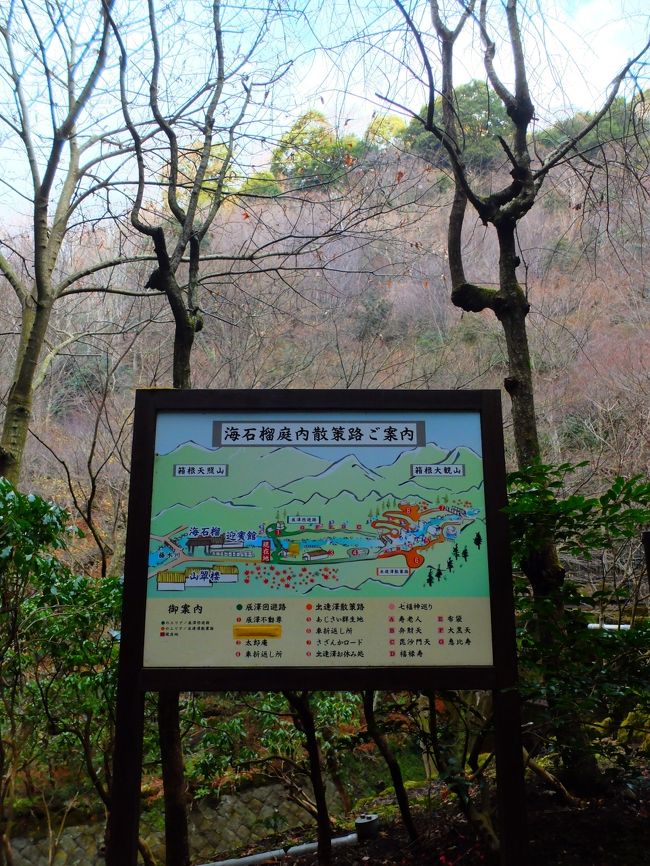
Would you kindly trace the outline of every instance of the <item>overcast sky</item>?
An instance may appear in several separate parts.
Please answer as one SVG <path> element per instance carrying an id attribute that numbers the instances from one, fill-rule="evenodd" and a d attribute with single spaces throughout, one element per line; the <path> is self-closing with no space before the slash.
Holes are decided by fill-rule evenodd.
<path id="1" fill-rule="evenodd" d="M 647 0 L 533 0 L 525 4 L 530 13 L 524 22 L 529 78 L 541 122 L 550 122 L 559 115 L 597 107 L 611 81 L 624 64 L 643 47 L 650 29 L 650 6 Z M 424 100 L 424 93 L 412 75 L 400 71 L 390 58 L 401 49 L 399 41 L 377 35 L 365 43 L 383 44 L 386 53 L 360 50 L 353 45 L 339 56 L 321 49 L 306 55 L 296 68 L 296 111 L 304 110 L 305 97 L 311 106 L 342 122 L 349 121 L 346 130 L 362 132 L 372 116 L 373 105 L 380 110 L 389 109 L 374 93 L 386 95 L 417 111 Z M 350 13 L 348 2 L 340 2 L 337 15 L 327 10 L 312 20 L 313 32 L 305 42 L 312 48 L 320 38 L 329 45 L 350 37 L 358 23 Z M 458 51 L 455 69 L 457 83 L 485 78 L 481 46 L 468 34 L 468 38 Z M 383 23 L 378 4 L 370 0 L 357 0 L 358 7 L 366 10 L 369 31 L 379 35 Z M 510 70 L 510 58 L 505 46 L 497 41 L 497 64 L 506 81 Z M 411 42 L 412 52 L 408 59 L 417 71 L 417 57 Z M 650 86 L 647 69 L 644 87 Z M 383 10 L 390 9 L 390 4 L 384 3 Z M 423 25 L 430 24 L 425 16 Z"/>
<path id="2" fill-rule="evenodd" d="M 390 0 L 296 0 L 296 7 L 304 6 L 304 15 L 294 15 L 284 34 L 279 26 L 275 27 L 257 65 L 251 64 L 251 81 L 262 67 L 268 68 L 288 57 L 296 58 L 290 72 L 276 86 L 272 99 L 277 109 L 264 144 L 243 154 L 258 169 L 268 162 L 273 143 L 303 113 L 310 108 L 322 111 L 343 132 L 363 133 L 375 112 L 395 111 L 382 95 L 418 112 L 425 99 L 425 88 L 417 81 L 419 59 L 412 40 L 405 40 L 403 22 Z M 649 0 L 527 0 L 524 21 L 529 78 L 540 127 L 580 109 L 596 109 L 615 74 L 643 45 L 650 29 Z M 5 129 L 0 129 L 0 157 L 6 183 L 3 189 L 3 224 L 16 230 L 25 223 L 30 203 L 20 201 L 14 190 L 27 180 L 25 159 L 19 146 L 5 137 Z M 456 83 L 485 77 L 480 40 L 469 32 L 457 51 Z M 229 49 L 247 40 L 249 19 L 252 24 L 261 6 L 258 0 L 237 0 L 230 7 L 230 14 L 237 27 L 225 34 Z M 188 81 L 204 46 L 193 44 L 178 25 L 167 28 L 164 37 L 185 46 L 192 45 L 191 55 L 183 61 Z M 495 27 L 498 67 L 506 82 L 512 72 L 508 45 L 499 42 L 499 29 Z M 202 0 L 189 0 L 183 9 L 191 22 L 195 17 L 195 32 L 204 38 Z M 12 92 L 0 78 L 0 101 L 11 110 Z M 418 0 L 422 28 L 430 29 L 426 2 Z M 650 87 L 649 67 L 641 86 Z M 242 5 L 251 12 L 248 17 L 239 10 Z M 248 129 L 255 134 L 259 121 Z"/>

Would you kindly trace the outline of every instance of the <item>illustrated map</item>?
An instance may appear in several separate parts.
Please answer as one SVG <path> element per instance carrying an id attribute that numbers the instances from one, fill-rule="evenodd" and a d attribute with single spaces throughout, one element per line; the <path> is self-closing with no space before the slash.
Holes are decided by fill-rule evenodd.
<path id="1" fill-rule="evenodd" d="M 243 418 L 215 412 L 196 423 L 191 413 L 170 413 L 159 420 L 154 467 L 148 573 L 149 644 L 190 631 L 225 629 L 250 653 L 255 646 L 268 649 L 286 630 L 286 611 L 301 617 L 314 607 L 360 605 L 365 612 L 378 605 L 411 603 L 426 605 L 429 619 L 442 609 L 432 601 L 446 599 L 455 618 L 465 603 L 480 605 L 483 632 L 489 634 L 489 594 L 483 474 L 478 413 L 465 413 L 466 419 L 443 415 L 363 413 L 362 419 L 350 413 L 321 414 L 291 414 L 291 420 L 267 413 Z M 195 629 L 183 624 L 208 611 L 211 616 Z M 449 441 L 456 428 L 470 431 L 458 445 Z M 273 610 L 285 612 L 285 629 L 270 615 Z M 350 634 L 370 629 L 363 616 Z M 241 616 L 252 610 L 266 611 L 265 616 Z M 204 641 L 212 636 L 188 634 L 184 637 Z M 228 663 L 237 664 L 242 655 L 236 655 Z M 304 634 L 299 649 L 305 655 Z M 313 659 L 309 640 L 307 659 Z"/>

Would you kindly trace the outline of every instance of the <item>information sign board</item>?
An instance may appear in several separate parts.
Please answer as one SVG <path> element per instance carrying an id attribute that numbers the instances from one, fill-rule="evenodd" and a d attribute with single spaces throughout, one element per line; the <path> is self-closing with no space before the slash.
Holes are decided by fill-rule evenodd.
<path id="1" fill-rule="evenodd" d="M 156 686 L 158 672 L 186 671 L 194 688 L 204 672 L 217 669 L 232 685 L 241 671 L 294 671 L 289 683 L 334 669 L 402 671 L 426 668 L 485 671 L 484 687 L 491 687 L 498 646 L 494 598 L 510 590 L 503 528 L 504 476 L 499 404 L 497 392 L 193 391 L 139 391 L 136 402 L 133 485 L 138 505 L 130 509 L 126 578 L 127 624 L 134 609 L 143 677 Z"/>
<path id="2" fill-rule="evenodd" d="M 388 413 L 382 411 L 297 412 L 242 412 L 222 410 L 210 412 L 174 411 L 157 413 L 149 550 L 144 667 L 277 667 L 457 665 L 492 665 L 492 654 L 480 413 L 437 410 Z"/>
<path id="3" fill-rule="evenodd" d="M 506 521 L 502 511 L 506 501 L 500 397 L 497 391 L 195 391 L 143 390 L 136 395 L 118 687 L 113 793 L 107 863 L 111 866 L 136 866 L 145 691 L 186 691 L 328 689 L 491 689 L 493 697 L 498 792 L 502 819 L 501 866 L 516 866 L 525 861 L 523 786 L 512 589 Z"/>

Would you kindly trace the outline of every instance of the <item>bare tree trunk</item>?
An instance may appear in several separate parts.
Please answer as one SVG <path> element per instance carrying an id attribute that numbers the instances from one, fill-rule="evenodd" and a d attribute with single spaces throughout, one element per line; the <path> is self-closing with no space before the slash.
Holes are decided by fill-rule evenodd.
<path id="1" fill-rule="evenodd" d="M 191 354 L 194 341 L 195 331 L 194 325 L 187 320 L 187 316 L 185 316 L 183 321 L 176 320 L 174 339 L 173 368 L 173 387 L 180 389 L 187 389 L 191 388 Z"/>
<path id="2" fill-rule="evenodd" d="M 84 168 L 79 159 L 86 143 L 78 137 L 77 121 L 94 103 L 95 91 L 104 69 L 109 49 L 109 15 L 115 0 L 101 0 L 79 12 L 87 20 L 94 15 L 99 15 L 98 27 L 87 42 L 77 43 L 78 25 L 62 18 L 78 11 L 64 9 L 59 3 L 48 7 L 48 15 L 34 18 L 25 4 L 8 3 L 0 33 L 3 44 L 3 70 L 13 88 L 11 109 L 0 111 L 3 127 L 25 159 L 33 186 L 31 199 L 33 236 L 33 284 L 29 284 L 4 256 L 0 254 L 0 274 L 14 290 L 20 302 L 22 315 L 21 335 L 13 383 L 8 397 L 0 445 L 0 473 L 17 485 L 31 418 L 33 391 L 39 357 L 44 344 L 52 305 L 62 291 L 53 285 L 52 279 L 71 218 L 90 190 L 81 183 L 87 170 L 99 168 L 99 161 L 91 160 Z M 30 83 L 49 97 L 48 110 L 36 109 Z M 83 56 L 94 58 L 84 72 Z M 94 187 L 106 192 L 103 178 Z"/>
<path id="3" fill-rule="evenodd" d="M 44 343 L 51 312 L 51 305 L 37 302 L 33 307 L 31 299 L 24 305 L 24 315 L 21 338 L 21 344 L 16 362 L 14 380 L 8 396 L 0 444 L 0 476 L 5 476 L 13 485 L 17 487 L 32 413 L 33 385 L 37 370 L 40 353 Z"/>
<path id="4" fill-rule="evenodd" d="M 184 772 L 183 752 L 180 725 L 180 696 L 178 692 L 160 692 L 158 698 L 158 725 L 161 753 L 165 814 L 166 866 L 189 866 L 190 859 L 187 808 L 187 788 Z M 168 274 L 166 280 L 170 302 L 175 321 L 173 363 L 173 387 L 177 389 L 191 389 L 191 356 L 195 330 L 174 275 Z"/>
<path id="5" fill-rule="evenodd" d="M 442 743 L 438 727 L 438 716 L 434 692 L 424 692 L 428 705 L 428 730 L 432 752 L 439 775 L 444 776 L 449 789 L 457 796 L 459 805 L 462 811 L 479 838 L 484 838 L 491 852 L 497 852 L 500 848 L 500 841 L 494 829 L 491 814 L 487 811 L 481 811 L 474 803 L 468 793 L 466 782 L 464 775 L 449 759 L 448 750 Z"/>
<path id="6" fill-rule="evenodd" d="M 516 250 L 516 221 L 507 217 L 496 222 L 496 227 L 499 249 L 499 298 L 494 298 L 494 312 L 501 323 L 505 334 L 508 356 L 509 376 L 504 383 L 512 402 L 514 437 L 518 465 L 522 467 L 531 464 L 540 458 L 540 452 L 533 391 L 532 371 L 526 326 L 526 318 L 531 307 L 517 278 L 516 269 L 520 263 Z"/>
<path id="7" fill-rule="evenodd" d="M 457 193 L 449 224 L 448 247 L 453 288 L 452 300 L 455 305 L 469 312 L 491 309 L 500 322 L 505 336 L 508 361 L 508 375 L 503 384 L 511 399 L 514 441 L 518 467 L 522 469 L 539 461 L 541 456 L 538 434 L 531 363 L 526 324 L 530 305 L 516 275 L 519 259 L 516 252 L 516 221 L 509 217 L 495 220 L 499 249 L 499 286 L 497 290 L 466 282 L 462 259 L 461 236 L 466 201 L 461 182 L 457 179 Z M 560 562 L 553 538 L 540 538 L 540 544 L 521 565 L 537 598 L 552 598 L 555 610 L 554 623 L 562 611 L 562 601 L 559 591 L 564 581 L 565 571 Z"/>
<path id="8" fill-rule="evenodd" d="M 14 863 L 11 846 L 9 839 L 4 832 L 0 837 L 0 866 L 14 866 Z"/>
<path id="9" fill-rule="evenodd" d="M 388 767 L 391 777 L 402 820 L 412 842 L 418 842 L 418 834 L 411 813 L 407 794 L 404 784 L 400 766 L 385 736 L 380 729 L 377 723 L 374 710 L 374 693 L 371 689 L 363 692 L 363 699 L 364 711 L 368 732 L 377 746 Z"/>
<path id="10" fill-rule="evenodd" d="M 503 328 L 507 349 L 509 374 L 503 383 L 511 399 L 515 447 L 518 467 L 522 469 L 541 460 L 541 450 L 538 435 L 531 362 L 527 335 L 526 320 L 529 310 L 529 303 L 516 275 L 519 259 L 516 252 L 516 221 L 507 218 L 497 222 L 496 227 L 499 246 L 499 292 L 492 300 L 492 307 Z M 560 563 L 553 537 L 540 537 L 538 548 L 521 564 L 536 598 L 552 598 L 555 611 L 554 621 L 561 613 L 563 605 L 559 590 L 564 582 L 565 570 Z"/>
<path id="11" fill-rule="evenodd" d="M 158 866 L 157 862 L 147 842 L 140 837 L 138 840 L 138 850 L 143 860 L 144 866 Z"/>
<path id="12" fill-rule="evenodd" d="M 323 778 L 320 757 L 320 751 L 316 735 L 315 721 L 309 701 L 309 692 L 300 693 L 287 690 L 284 694 L 290 706 L 297 717 L 304 733 L 309 760 L 310 774 L 317 811 L 317 824 L 318 862 L 319 866 L 330 866 L 332 855 L 331 830 L 326 797 L 325 783 Z"/>

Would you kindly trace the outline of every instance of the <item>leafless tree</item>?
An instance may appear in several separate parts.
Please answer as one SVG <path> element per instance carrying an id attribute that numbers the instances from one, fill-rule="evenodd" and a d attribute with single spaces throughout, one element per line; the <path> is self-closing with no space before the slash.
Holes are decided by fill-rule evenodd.
<path id="1" fill-rule="evenodd" d="M 419 60 L 426 91 L 426 109 L 420 114 L 411 109 L 409 113 L 442 145 L 453 170 L 454 196 L 449 218 L 447 248 L 453 303 L 466 312 L 492 311 L 501 324 L 506 342 L 508 369 L 503 385 L 511 398 L 515 446 L 518 465 L 523 468 L 540 460 L 541 454 L 533 389 L 533 378 L 526 322 L 531 307 L 526 288 L 517 272 L 522 263 L 518 246 L 518 226 L 539 199 L 543 186 L 555 168 L 574 161 L 585 162 L 581 145 L 607 115 L 627 78 L 633 75 L 650 49 L 650 41 L 616 75 L 601 106 L 554 148 L 536 151 L 534 132 L 535 109 L 529 84 L 529 62 L 525 52 L 523 23 L 529 10 L 516 0 L 497 5 L 484 0 L 446 4 L 433 0 L 429 3 L 430 28 L 423 21 L 418 4 L 405 5 L 401 0 L 392 0 L 402 18 L 411 42 L 411 61 Z M 510 140 L 499 138 L 510 177 L 494 176 L 488 190 L 468 169 L 464 158 L 465 136 L 459 120 L 455 70 L 459 41 L 471 27 L 482 44 L 485 78 L 505 108 L 512 125 Z M 470 206 L 481 223 L 494 230 L 499 252 L 498 271 L 492 284 L 478 284 L 466 274 L 465 231 Z M 550 537 L 523 564 L 536 597 L 555 597 L 565 575 Z M 508 55 L 513 83 L 508 83 L 497 62 L 497 46 Z M 388 103 L 396 104 L 389 94 L 380 94 Z"/>
<path id="2" fill-rule="evenodd" d="M 0 448 L 0 474 L 18 483 L 32 409 L 34 386 L 42 372 L 41 362 L 53 306 L 59 298 L 83 285 L 88 290 L 90 276 L 104 270 L 108 275 L 99 289 L 110 287 L 113 266 L 124 260 L 124 255 L 108 255 L 96 238 L 103 233 L 102 222 L 113 212 L 116 184 L 132 146 L 130 140 L 121 136 L 122 118 L 104 78 L 109 66 L 111 33 L 110 16 L 115 0 L 89 0 L 82 4 L 61 0 L 46 3 L 9 0 L 0 14 L 0 126 L 2 130 L 4 151 L 12 155 L 2 181 L 5 199 L 18 211 L 24 207 L 25 215 L 17 226 L 2 225 L 0 239 L 0 275 L 16 296 L 20 310 L 12 382 L 6 400 Z M 50 345 L 45 363 L 57 352 L 57 345 Z M 63 343 L 68 346 L 74 337 L 68 334 Z M 89 249 L 98 257 L 89 261 Z"/>
<path id="3" fill-rule="evenodd" d="M 137 183 L 130 213 L 131 224 L 152 246 L 156 261 L 145 287 L 164 296 L 174 317 L 174 349 L 172 386 L 185 389 L 192 385 L 192 355 L 196 336 L 210 320 L 225 319 L 225 330 L 235 325 L 234 315 L 217 300 L 226 292 L 237 299 L 248 274 L 273 276 L 279 293 L 300 295 L 298 284 L 306 272 L 340 267 L 350 245 L 358 242 L 359 234 L 373 235 L 372 218 L 387 210 L 398 211 L 378 184 L 371 189 L 358 176 L 352 183 L 354 194 L 343 183 L 334 190 L 288 191 L 273 207 L 273 221 L 263 210 L 264 198 L 247 193 L 237 182 L 237 171 L 260 132 L 275 87 L 289 66 L 288 58 L 277 59 L 264 42 L 291 13 L 285 8 L 280 22 L 274 7 L 228 10 L 217 0 L 210 2 L 210 30 L 203 26 L 199 32 L 182 16 L 183 45 L 174 45 L 169 13 L 148 0 L 147 8 L 151 50 L 148 64 L 131 65 L 128 45 L 117 19 L 111 21 L 120 50 L 120 91 L 123 116 L 132 138 L 137 164 Z M 166 805 L 167 855 L 170 863 L 185 866 L 189 858 L 185 816 L 183 769 L 178 717 L 178 695 L 161 693 L 158 706 Z M 187 43 L 192 41 L 194 33 L 203 53 L 203 78 L 188 73 Z M 247 230 L 233 229 L 227 214 L 237 213 Z M 173 10 L 174 27 L 179 27 L 178 10 Z"/>
<path id="4" fill-rule="evenodd" d="M 148 30 L 151 43 L 150 66 L 140 77 L 142 65 L 131 67 L 127 41 L 118 20 L 110 19 L 120 52 L 120 93 L 123 116 L 131 136 L 137 164 L 137 186 L 129 214 L 133 228 L 152 243 L 157 265 L 144 287 L 165 296 L 174 318 L 173 388 L 191 388 L 191 357 L 196 334 L 204 328 L 200 296 L 205 237 L 228 198 L 237 150 L 243 146 L 242 123 L 255 104 L 262 105 L 280 74 L 283 66 L 254 79 L 249 69 L 259 53 L 275 17 L 270 7 L 250 15 L 240 9 L 237 14 L 248 18 L 249 33 L 215 0 L 210 5 L 210 29 L 192 27 L 189 19 L 183 20 L 183 44 L 174 43 L 169 26 L 177 27 L 184 12 L 157 9 L 155 0 L 147 0 Z M 166 856 L 170 866 L 188 866 L 190 861 L 178 693 L 159 693 L 158 716 L 165 804 Z M 185 74 L 184 67 L 194 62 L 187 49 L 194 38 L 203 63 L 202 78 Z M 150 201 L 149 191 L 164 182 L 164 207 Z M 241 29 L 238 38 L 225 34 L 228 26 Z M 144 104 L 138 104 L 138 93 L 145 91 L 149 96 Z"/>

